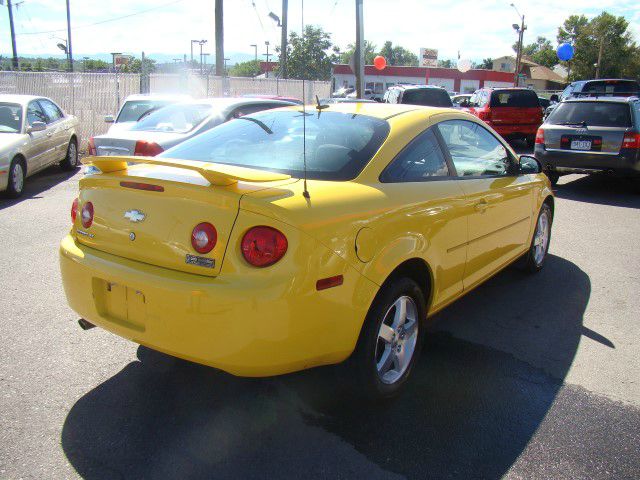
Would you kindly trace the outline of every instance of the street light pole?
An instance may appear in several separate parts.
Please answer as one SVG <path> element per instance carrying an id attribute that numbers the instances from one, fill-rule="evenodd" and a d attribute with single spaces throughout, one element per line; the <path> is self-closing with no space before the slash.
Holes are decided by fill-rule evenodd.
<path id="1" fill-rule="evenodd" d="M 269 49 L 269 41 L 265 41 L 266 49 L 266 54 L 264 54 L 266 57 L 266 64 L 267 62 L 265 73 L 265 78 L 268 78 L 269 76 L 269 56 L 270 58 Z"/>
<path id="2" fill-rule="evenodd" d="M 519 86 L 519 76 L 521 67 L 523 46 L 523 38 L 524 32 L 527 28 L 524 22 L 525 16 L 520 14 L 515 4 L 511 3 L 512 8 L 513 7 L 520 18 L 521 22 L 521 25 L 513 24 L 513 28 L 518 32 L 518 42 L 516 62 L 514 78 L 514 86 Z"/>
<path id="3" fill-rule="evenodd" d="M 13 60 L 13 70 L 19 70 L 19 63 L 16 46 L 15 31 L 14 26 L 12 4 L 12 0 L 8 0 L 7 4 L 8 8 L 10 28 L 12 46 Z"/>
<path id="4" fill-rule="evenodd" d="M 356 92 L 357 98 L 363 98 L 364 90 L 364 65 L 365 61 L 364 54 L 364 44 L 363 21 L 363 0 L 356 0 L 356 35 L 355 54 L 354 52 L 355 59 L 354 63 L 356 71 L 355 70 L 356 84 Z"/>
<path id="5" fill-rule="evenodd" d="M 282 10 L 281 33 L 281 41 L 280 64 L 280 78 L 287 78 L 287 36 L 288 14 L 288 0 L 282 0 Z M 304 35 L 304 32 L 301 33 Z"/>
<path id="6" fill-rule="evenodd" d="M 66 0 L 66 4 L 67 26 L 67 31 L 68 63 L 68 70 L 72 73 L 74 70 L 73 64 L 72 43 L 71 31 L 70 20 L 70 7 L 69 0 Z"/>

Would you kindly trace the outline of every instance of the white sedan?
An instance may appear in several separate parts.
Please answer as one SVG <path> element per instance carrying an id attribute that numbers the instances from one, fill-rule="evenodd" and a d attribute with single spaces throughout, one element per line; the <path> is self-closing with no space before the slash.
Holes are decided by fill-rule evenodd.
<path id="1" fill-rule="evenodd" d="M 56 103 L 47 98 L 37 96 L 0 94 L 0 192 L 5 191 L 9 197 L 19 197 L 23 191 L 25 178 L 55 163 L 59 163 L 63 168 L 71 170 L 78 166 L 78 145 L 79 140 L 77 131 L 78 121 L 74 116 L 66 114 Z"/>

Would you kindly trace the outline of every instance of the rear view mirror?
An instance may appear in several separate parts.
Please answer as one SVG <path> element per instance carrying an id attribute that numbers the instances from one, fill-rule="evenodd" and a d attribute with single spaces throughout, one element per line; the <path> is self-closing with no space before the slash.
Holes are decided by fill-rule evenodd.
<path id="1" fill-rule="evenodd" d="M 542 166 L 538 160 L 534 156 L 528 155 L 521 155 L 519 163 L 520 167 L 520 174 L 537 174 L 542 172 Z"/>
<path id="2" fill-rule="evenodd" d="M 107 123 L 114 123 L 114 116 L 112 115 L 107 115 L 104 117 L 104 121 Z"/>
<path id="3" fill-rule="evenodd" d="M 38 121 L 34 121 L 27 129 L 27 133 L 37 132 L 46 130 L 46 125 L 44 122 Z"/>

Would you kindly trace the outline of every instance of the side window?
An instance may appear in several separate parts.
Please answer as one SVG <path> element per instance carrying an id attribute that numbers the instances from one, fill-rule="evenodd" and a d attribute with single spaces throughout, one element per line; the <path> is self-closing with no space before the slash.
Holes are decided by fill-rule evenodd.
<path id="1" fill-rule="evenodd" d="M 27 121 L 29 125 L 33 125 L 34 121 L 39 121 L 44 123 L 48 123 L 48 119 L 44 112 L 37 101 L 33 101 L 29 103 L 27 110 Z"/>
<path id="2" fill-rule="evenodd" d="M 52 123 L 64 117 L 61 111 L 55 104 L 50 101 L 42 99 L 38 101 L 45 113 L 49 120 L 47 123 Z"/>
<path id="3" fill-rule="evenodd" d="M 384 183 L 417 182 L 428 180 L 435 177 L 445 177 L 450 175 L 447 163 L 432 129 L 430 129 L 416 137 L 386 168 L 381 175 L 380 180 Z"/>
<path id="4" fill-rule="evenodd" d="M 486 176 L 505 175 L 509 172 L 510 158 L 507 150 L 493 134 L 477 123 L 464 120 L 441 121 L 437 126 L 450 153 L 453 164 L 459 176 Z"/>

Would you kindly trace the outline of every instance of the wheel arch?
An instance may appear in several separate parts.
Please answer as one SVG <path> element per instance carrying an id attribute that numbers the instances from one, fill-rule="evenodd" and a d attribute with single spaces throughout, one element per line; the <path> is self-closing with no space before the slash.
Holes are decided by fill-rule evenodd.
<path id="1" fill-rule="evenodd" d="M 15 160 L 19 161 L 22 165 L 24 173 L 25 178 L 27 177 L 28 173 L 28 167 L 27 163 L 26 158 L 22 153 L 16 153 L 11 161 Z"/>

